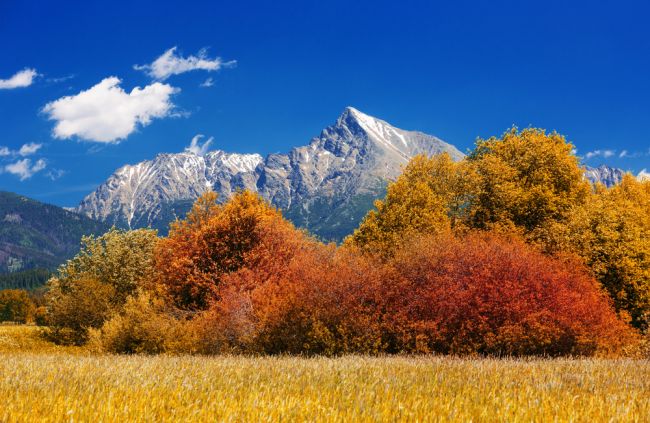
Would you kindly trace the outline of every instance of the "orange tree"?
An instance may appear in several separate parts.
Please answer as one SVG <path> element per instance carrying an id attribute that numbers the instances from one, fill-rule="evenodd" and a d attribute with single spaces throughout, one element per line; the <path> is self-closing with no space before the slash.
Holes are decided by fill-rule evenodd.
<path id="1" fill-rule="evenodd" d="M 256 262 L 274 257 L 290 254 L 291 239 L 296 239 L 304 236 L 282 217 L 281 213 L 256 194 L 245 191 L 237 193 L 225 204 L 216 204 L 216 194 L 212 192 L 204 194 L 195 204 L 185 219 L 172 224 L 169 235 L 158 243 L 155 254 L 155 282 L 169 297 L 174 305 L 181 309 L 192 311 L 207 309 L 211 303 L 219 298 L 219 288 L 224 276 Z M 273 272 L 272 265 L 267 271 Z M 270 236 L 271 232 L 277 236 Z"/>

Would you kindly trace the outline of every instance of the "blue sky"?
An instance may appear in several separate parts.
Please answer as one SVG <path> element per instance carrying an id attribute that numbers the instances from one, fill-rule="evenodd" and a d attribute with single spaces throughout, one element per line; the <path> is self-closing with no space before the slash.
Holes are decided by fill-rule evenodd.
<path id="1" fill-rule="evenodd" d="M 0 0 L 0 170 L 0 188 L 59 205 L 73 206 L 121 165 L 152 158 L 159 152 L 182 152 L 197 134 L 215 138 L 212 147 L 229 151 L 266 153 L 288 151 L 291 147 L 305 144 L 350 105 L 402 128 L 432 133 L 464 150 L 472 146 L 476 137 L 499 135 L 512 125 L 541 127 L 567 135 L 589 165 L 606 163 L 636 172 L 650 167 L 650 25 L 646 24 L 650 9 L 642 2 L 610 2 L 388 1 L 234 1 L 113 1 L 109 2 Z M 166 52 L 156 68 L 149 66 Z"/>

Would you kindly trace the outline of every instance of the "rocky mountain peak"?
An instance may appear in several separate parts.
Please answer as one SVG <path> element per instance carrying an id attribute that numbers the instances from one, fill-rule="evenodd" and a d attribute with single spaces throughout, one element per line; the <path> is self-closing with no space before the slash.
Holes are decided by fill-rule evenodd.
<path id="1" fill-rule="evenodd" d="M 458 160 L 464 155 L 454 147 L 435 137 L 418 132 L 401 130 L 384 121 L 365 114 L 352 107 L 347 107 L 333 125 L 326 128 L 306 146 L 293 148 L 288 154 L 272 154 L 264 158 L 258 154 L 227 153 L 220 150 L 204 152 L 200 155 L 188 151 L 174 154 L 160 154 L 152 160 L 122 167 L 94 192 L 83 200 L 77 211 L 99 220 L 130 228 L 149 226 L 165 231 L 170 220 L 183 216 L 195 199 L 206 190 L 215 190 L 224 201 L 236 190 L 245 189 L 257 192 L 285 213 L 296 225 L 304 227 L 326 239 L 340 239 L 349 233 L 372 206 L 374 200 L 383 195 L 387 182 L 399 174 L 403 165 L 416 154 L 432 155 L 446 152 Z"/>

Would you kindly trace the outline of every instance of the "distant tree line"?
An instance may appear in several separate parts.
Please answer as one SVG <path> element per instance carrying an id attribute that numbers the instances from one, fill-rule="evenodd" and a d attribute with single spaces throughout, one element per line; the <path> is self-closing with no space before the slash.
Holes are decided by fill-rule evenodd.
<path id="1" fill-rule="evenodd" d="M 53 273 L 49 270 L 43 269 L 31 269 L 28 270 L 11 273 L 0 274 L 0 290 L 5 289 L 14 289 L 33 290 L 43 288 Z"/>
<path id="2" fill-rule="evenodd" d="M 21 289 L 6 289 L 0 291 L 0 323 L 6 322 L 23 324 L 28 323 L 35 323 L 41 325 L 45 325 L 46 309 L 42 304 L 43 300 L 43 296 L 38 293 L 29 292 Z"/>

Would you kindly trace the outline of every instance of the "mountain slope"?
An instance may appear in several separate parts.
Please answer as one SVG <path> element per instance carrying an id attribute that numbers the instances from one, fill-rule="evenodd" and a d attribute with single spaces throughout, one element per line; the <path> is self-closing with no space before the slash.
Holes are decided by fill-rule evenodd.
<path id="1" fill-rule="evenodd" d="M 52 269 L 73 256 L 79 250 L 81 237 L 88 234 L 101 234 L 108 229 L 107 225 L 58 207 L 38 202 L 19 195 L 7 192 L 0 192 L 0 272 L 13 272 L 33 268 L 41 268 Z"/>
<path id="2" fill-rule="evenodd" d="M 622 169 L 611 167 L 603 164 L 597 167 L 585 166 L 585 176 L 592 184 L 601 183 L 608 187 L 615 185 L 621 182 L 625 173 Z"/>
<path id="3" fill-rule="evenodd" d="M 593 167 L 585 166 L 585 177 L 594 184 L 597 183 L 601 183 L 607 187 L 611 187 L 620 183 L 627 172 L 622 169 L 608 166 L 603 164 L 597 167 Z M 635 176 L 640 181 L 650 181 L 650 174 L 644 169 Z"/>
<path id="4" fill-rule="evenodd" d="M 306 228 L 324 239 L 339 240 L 354 229 L 376 199 L 382 196 L 388 181 L 395 178 L 411 157 L 418 154 L 430 155 L 447 152 L 455 159 L 463 158 L 463 154 L 453 146 L 435 137 L 418 132 L 401 130 L 348 106 L 332 126 L 325 129 L 306 146 L 294 148 L 287 154 L 272 154 L 264 158 L 256 154 L 234 154 L 215 150 L 201 157 L 191 153 L 161 154 L 152 160 L 122 167 L 94 192 L 82 201 L 76 210 L 92 218 L 120 226 L 133 228 L 147 226 L 165 230 L 169 222 L 177 216 L 182 217 L 193 201 L 205 190 L 212 189 L 224 200 L 238 189 L 247 189 L 258 192 L 285 213 L 296 225 Z"/>

